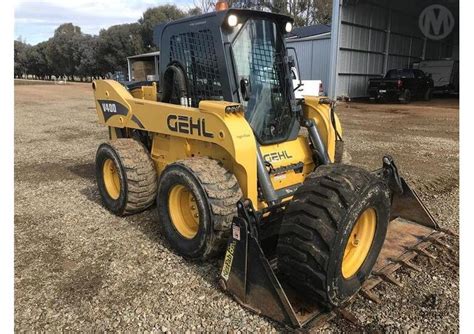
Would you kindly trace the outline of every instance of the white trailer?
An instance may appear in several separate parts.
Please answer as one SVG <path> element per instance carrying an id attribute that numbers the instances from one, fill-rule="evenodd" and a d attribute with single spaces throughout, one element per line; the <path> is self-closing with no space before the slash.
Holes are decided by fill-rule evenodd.
<path id="1" fill-rule="evenodd" d="M 425 60 L 414 64 L 413 67 L 421 70 L 427 74 L 431 75 L 434 83 L 434 92 L 455 94 L 459 94 L 459 62 L 454 60 L 448 59 L 443 60 Z"/>

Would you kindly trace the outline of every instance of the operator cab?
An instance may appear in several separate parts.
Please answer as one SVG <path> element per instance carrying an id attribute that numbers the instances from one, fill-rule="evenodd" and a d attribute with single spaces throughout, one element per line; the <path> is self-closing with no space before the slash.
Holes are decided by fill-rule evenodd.
<path id="1" fill-rule="evenodd" d="M 286 16 L 267 12 L 239 9 L 229 9 L 183 19 L 159 26 L 155 30 L 155 42 L 161 50 L 160 61 L 160 101 L 198 107 L 200 100 L 221 100 L 240 103 L 259 143 L 265 145 L 291 140 L 297 137 L 299 129 L 298 117 L 300 108 L 295 103 L 291 73 L 284 38 L 284 34 L 292 30 L 292 19 Z"/>

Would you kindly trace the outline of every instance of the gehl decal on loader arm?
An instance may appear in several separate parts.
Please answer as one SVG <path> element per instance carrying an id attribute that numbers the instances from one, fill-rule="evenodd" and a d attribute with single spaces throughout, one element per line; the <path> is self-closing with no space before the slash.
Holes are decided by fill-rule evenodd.
<path id="1" fill-rule="evenodd" d="M 188 134 L 193 134 L 197 133 L 200 136 L 208 137 L 209 138 L 213 138 L 214 134 L 206 131 L 206 124 L 204 118 L 197 118 L 193 120 L 193 117 L 184 116 L 171 114 L 167 118 L 167 125 L 170 130 L 176 132 Z"/>

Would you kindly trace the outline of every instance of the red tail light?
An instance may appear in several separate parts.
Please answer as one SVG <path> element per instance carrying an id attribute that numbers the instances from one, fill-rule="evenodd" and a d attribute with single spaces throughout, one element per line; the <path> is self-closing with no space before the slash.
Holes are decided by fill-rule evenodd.
<path id="1" fill-rule="evenodd" d="M 397 87 L 400 88 L 401 88 L 403 83 L 402 84 L 402 80 L 398 80 L 397 83 Z"/>
<path id="2" fill-rule="evenodd" d="M 324 92 L 323 86 L 322 81 L 319 86 L 319 93 L 321 94 L 325 93 Z"/>

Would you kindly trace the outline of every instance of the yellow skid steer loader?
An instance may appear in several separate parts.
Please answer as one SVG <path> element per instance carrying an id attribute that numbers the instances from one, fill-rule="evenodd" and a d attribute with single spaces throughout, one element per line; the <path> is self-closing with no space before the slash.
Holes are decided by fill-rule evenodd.
<path id="1" fill-rule="evenodd" d="M 399 175 L 394 161 L 388 156 L 383 158 L 381 169 L 371 172 L 339 162 L 342 152 L 342 129 L 334 108 L 334 101 L 321 97 L 306 97 L 303 101 L 295 99 L 290 69 L 295 66 L 295 60 L 288 56 L 284 37 L 292 28 L 292 18 L 272 13 L 240 9 L 226 9 L 180 20 L 155 28 L 155 41 L 160 50 L 160 81 L 129 85 L 110 80 L 93 81 L 98 121 L 108 127 L 110 140 L 100 145 L 95 159 L 98 188 L 105 207 L 119 216 L 141 211 L 156 203 L 159 225 L 172 248 L 186 258 L 202 260 L 225 253 L 220 284 L 243 305 L 263 315 L 295 327 L 311 326 L 333 314 L 335 309 L 342 307 L 359 291 L 372 300 L 378 299 L 370 290 L 382 280 L 395 281 L 391 274 L 403 265 L 415 267 L 410 261 L 416 254 L 427 253 L 426 247 L 444 235 L 415 193 Z"/>

